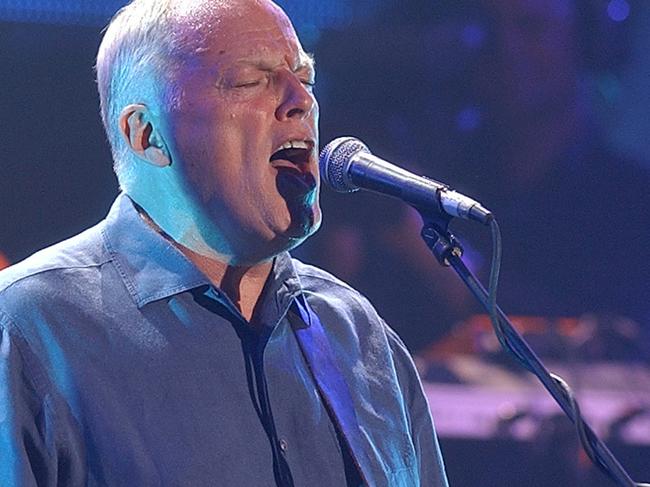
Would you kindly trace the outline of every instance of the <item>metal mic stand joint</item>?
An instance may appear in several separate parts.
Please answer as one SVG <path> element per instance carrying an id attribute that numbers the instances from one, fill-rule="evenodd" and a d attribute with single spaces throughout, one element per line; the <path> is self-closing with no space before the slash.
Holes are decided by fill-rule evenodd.
<path id="1" fill-rule="evenodd" d="M 452 218 L 444 215 L 429 216 L 420 211 L 424 224 L 421 232 L 421 236 L 436 258 L 441 265 L 447 267 L 451 266 L 451 257 L 461 258 L 463 254 L 463 249 L 458 239 L 449 232 L 449 225 Z"/>

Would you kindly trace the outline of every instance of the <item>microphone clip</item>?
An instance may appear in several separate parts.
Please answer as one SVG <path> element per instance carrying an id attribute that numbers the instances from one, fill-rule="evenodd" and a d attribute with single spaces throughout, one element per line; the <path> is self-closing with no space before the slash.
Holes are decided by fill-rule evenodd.
<path id="1" fill-rule="evenodd" d="M 460 242 L 449 230 L 449 224 L 453 217 L 445 215 L 440 215 L 430 216 L 420 211 L 420 214 L 423 220 L 423 227 L 421 232 L 421 236 L 440 264 L 446 267 L 450 266 L 450 257 L 455 257 L 460 258 L 463 254 L 463 249 Z"/>

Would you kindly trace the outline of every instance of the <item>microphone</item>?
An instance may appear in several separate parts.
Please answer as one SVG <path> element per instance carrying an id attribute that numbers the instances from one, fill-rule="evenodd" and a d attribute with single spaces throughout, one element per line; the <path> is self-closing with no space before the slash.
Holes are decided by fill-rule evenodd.
<path id="1" fill-rule="evenodd" d="M 398 198 L 411 205 L 424 214 L 441 214 L 446 216 L 472 220 L 487 224 L 494 218 L 492 213 L 475 200 L 455 191 L 445 184 L 423 176 L 419 176 L 374 155 L 363 142 L 353 137 L 340 137 L 327 144 L 320 153 L 319 164 L 321 176 L 336 192 L 352 192 L 364 189 Z"/>

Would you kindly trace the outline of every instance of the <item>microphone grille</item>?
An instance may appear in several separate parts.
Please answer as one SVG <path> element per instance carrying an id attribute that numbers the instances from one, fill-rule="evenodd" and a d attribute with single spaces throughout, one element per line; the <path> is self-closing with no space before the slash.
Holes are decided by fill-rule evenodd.
<path id="1" fill-rule="evenodd" d="M 319 163 L 321 178 L 329 184 L 335 191 L 342 192 L 350 192 L 357 191 L 359 188 L 350 181 L 348 175 L 348 170 L 351 159 L 356 153 L 363 151 L 370 152 L 367 146 L 357 138 L 351 137 L 341 137 L 332 141 L 323 148 L 320 154 Z"/>

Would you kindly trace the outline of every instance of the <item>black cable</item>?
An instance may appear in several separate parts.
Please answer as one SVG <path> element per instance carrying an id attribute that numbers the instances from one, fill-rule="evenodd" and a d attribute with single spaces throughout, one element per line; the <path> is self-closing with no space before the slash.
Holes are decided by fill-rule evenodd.
<path id="1" fill-rule="evenodd" d="M 512 354 L 520 364 L 539 378 L 545 384 L 544 378 L 536 365 L 549 375 L 554 382 L 558 386 L 569 405 L 569 414 L 575 425 L 581 445 L 588 456 L 596 466 L 615 482 L 624 481 L 632 487 L 650 487 L 649 484 L 634 483 L 629 477 L 621 479 L 621 472 L 614 473 L 608 463 L 604 459 L 600 449 L 603 445 L 584 421 L 578 402 L 568 384 L 559 376 L 555 374 L 548 374 L 539 361 L 519 337 L 515 337 L 516 331 L 506 322 L 507 318 L 500 311 L 497 305 L 497 292 L 502 256 L 502 246 L 500 229 L 494 218 L 490 223 L 493 247 L 486 306 L 497 337 L 504 350 Z M 459 272 L 461 277 L 476 295 L 477 290 L 486 292 L 478 282 L 473 285 L 466 279 L 468 271 L 464 274 Z M 607 449 L 605 453 L 609 455 L 611 461 L 618 465 Z M 454 266 L 457 271 L 461 270 Z"/>
<path id="2" fill-rule="evenodd" d="M 515 343 L 509 338 L 508 329 L 502 322 L 498 314 L 497 297 L 497 293 L 502 257 L 502 242 L 500 229 L 496 219 L 491 219 L 490 224 L 493 248 L 491 263 L 488 290 L 488 313 L 497 337 L 503 349 L 512 354 L 518 361 L 521 365 L 532 373 L 536 373 L 530 365 L 525 353 L 519 350 Z"/>

